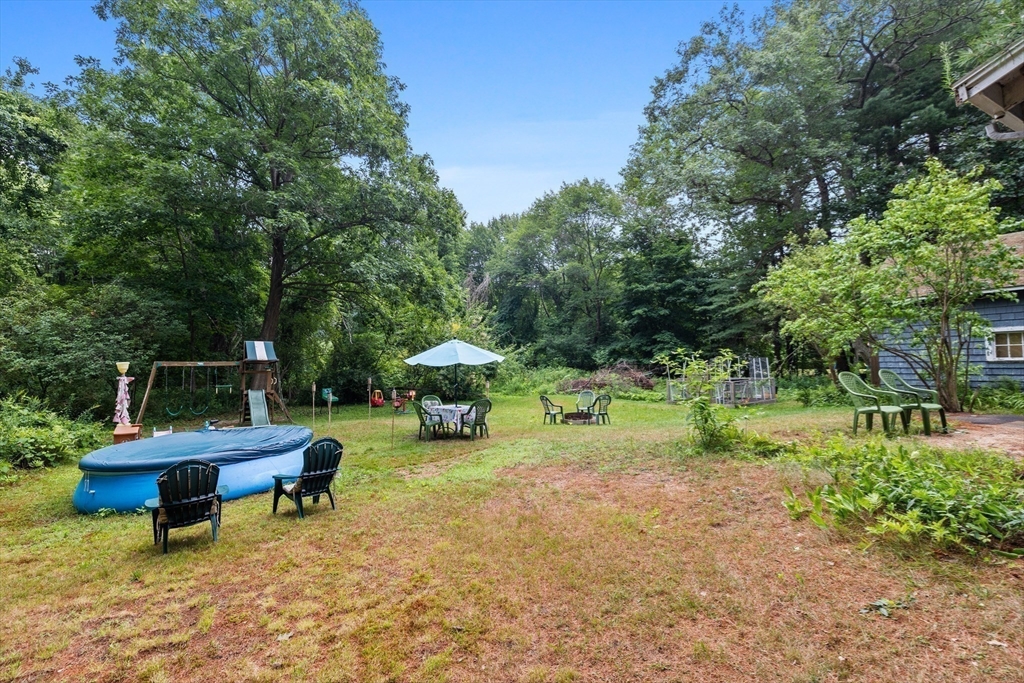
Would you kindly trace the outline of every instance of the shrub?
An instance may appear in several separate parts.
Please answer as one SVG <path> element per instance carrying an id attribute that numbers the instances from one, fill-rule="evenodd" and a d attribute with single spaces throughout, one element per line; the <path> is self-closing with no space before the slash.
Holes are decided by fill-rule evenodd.
<path id="1" fill-rule="evenodd" d="M 824 516 L 828 512 L 835 523 L 861 525 L 870 535 L 910 542 L 925 540 L 940 546 L 958 546 L 971 551 L 980 546 L 1006 551 L 1024 543 L 1024 471 L 1018 463 L 996 455 L 929 448 L 911 451 L 902 446 L 893 451 L 878 442 L 852 447 L 836 442 L 826 446 L 799 449 L 790 457 L 806 465 L 823 468 L 831 477 L 832 482 L 807 492 L 808 505 L 787 490 L 787 506 L 795 517 L 807 512 L 815 523 L 824 526 L 828 523 Z"/>
<path id="2" fill-rule="evenodd" d="M 10 478 L 14 469 L 26 469 L 52 466 L 68 458 L 101 446 L 107 435 L 101 425 L 91 422 L 70 420 L 51 411 L 38 399 L 19 394 L 0 400 L 0 476 Z"/>
<path id="3" fill-rule="evenodd" d="M 1021 389 L 1021 385 L 1016 380 L 1009 378 L 1004 378 L 994 386 L 980 388 L 972 393 L 969 389 L 965 391 L 965 387 L 961 387 L 962 403 L 971 410 L 980 410 L 990 412 L 1003 412 L 1019 414 L 1024 414 L 1024 393 Z"/>
<path id="4" fill-rule="evenodd" d="M 845 392 L 841 391 L 827 376 L 804 376 L 795 378 L 781 379 L 778 383 L 778 400 L 797 400 L 805 407 L 829 407 L 850 405 L 849 399 Z"/>
<path id="5" fill-rule="evenodd" d="M 688 401 L 689 412 L 687 416 L 687 421 L 691 428 L 700 448 L 706 451 L 716 451 L 729 450 L 742 439 L 742 435 L 735 423 L 736 419 L 733 410 L 712 402 L 708 396 L 700 396 Z"/>

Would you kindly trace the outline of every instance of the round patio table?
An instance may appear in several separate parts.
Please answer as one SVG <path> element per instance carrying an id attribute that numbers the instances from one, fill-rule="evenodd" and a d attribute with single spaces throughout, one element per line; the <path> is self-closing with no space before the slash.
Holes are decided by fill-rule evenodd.
<path id="1" fill-rule="evenodd" d="M 432 406 L 426 410 L 431 414 L 439 416 L 443 424 L 453 424 L 456 432 L 461 431 L 464 421 L 470 416 L 472 409 L 472 405 L 442 405 L 440 406 Z"/>

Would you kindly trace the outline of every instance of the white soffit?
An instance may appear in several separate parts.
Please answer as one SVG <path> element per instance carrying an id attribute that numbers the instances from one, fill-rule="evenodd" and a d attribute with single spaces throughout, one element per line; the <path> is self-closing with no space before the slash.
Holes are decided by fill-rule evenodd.
<path id="1" fill-rule="evenodd" d="M 953 86 L 957 104 L 961 105 L 968 102 L 990 115 L 993 119 L 1009 129 L 1013 133 L 999 133 L 991 123 L 987 129 L 989 136 L 995 139 L 1024 139 L 1024 39 L 1005 49 L 996 57 L 959 80 Z"/>

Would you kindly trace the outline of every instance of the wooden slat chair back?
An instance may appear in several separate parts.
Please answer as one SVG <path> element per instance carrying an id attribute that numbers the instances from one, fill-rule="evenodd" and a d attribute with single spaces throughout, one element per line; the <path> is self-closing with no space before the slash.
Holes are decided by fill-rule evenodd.
<path id="1" fill-rule="evenodd" d="M 943 433 L 947 432 L 947 423 L 944 408 L 938 402 L 938 392 L 927 388 L 912 386 L 900 377 L 895 371 L 888 369 L 883 369 L 878 372 L 883 385 L 893 392 L 897 394 L 908 421 L 912 416 L 913 411 L 918 409 L 921 413 L 925 436 L 931 435 L 931 428 L 930 413 L 937 411 L 939 414 Z"/>
<path id="2" fill-rule="evenodd" d="M 154 541 L 159 533 L 163 537 L 163 553 L 168 552 L 168 533 L 170 528 L 179 528 L 210 521 L 212 530 L 213 540 L 217 542 L 221 510 L 221 495 L 218 491 L 219 466 L 202 460 L 186 460 L 167 469 L 156 479 L 159 493 L 159 507 L 154 510 Z"/>
<path id="3" fill-rule="evenodd" d="M 423 437 L 425 432 L 425 440 L 431 440 L 436 433 L 436 430 L 443 425 L 439 416 L 428 413 L 420 401 L 410 401 L 418 417 L 419 421 L 419 426 L 418 439 Z"/>
<path id="4" fill-rule="evenodd" d="M 326 437 L 318 440 L 306 448 L 303 455 L 303 470 L 298 476 L 274 475 L 275 487 L 272 513 L 276 514 L 279 500 L 284 495 L 295 503 L 299 519 L 304 518 L 303 498 L 311 496 L 314 504 L 319 503 L 320 496 L 326 494 L 331 504 L 332 509 L 336 509 L 331 485 L 337 473 L 343 453 L 343 444 L 332 438 Z"/>
<path id="5" fill-rule="evenodd" d="M 471 437 L 474 441 L 478 431 L 481 436 L 486 435 L 489 439 L 489 431 L 487 421 L 487 413 L 489 413 L 492 407 L 492 402 L 488 399 L 482 399 L 473 403 L 471 409 L 467 414 L 467 417 L 472 416 L 472 420 L 463 422 L 463 428 L 470 426 Z"/>
<path id="6" fill-rule="evenodd" d="M 541 395 L 540 400 L 545 411 L 544 424 L 547 424 L 550 419 L 550 424 L 556 424 L 558 419 L 564 417 L 563 406 L 554 404 L 546 395 Z"/>
<path id="7" fill-rule="evenodd" d="M 596 397 L 593 391 L 589 390 L 583 390 L 578 395 L 576 403 L 577 412 L 583 412 L 592 413 Z"/>
<path id="8" fill-rule="evenodd" d="M 899 416 L 905 432 L 908 431 L 908 419 L 903 409 L 899 404 L 899 398 L 895 393 L 874 388 L 865 383 L 860 377 L 850 372 L 839 372 L 839 383 L 846 389 L 854 404 L 853 432 L 856 436 L 860 414 L 865 414 L 867 427 L 869 431 L 873 428 L 873 414 L 881 414 L 884 431 L 889 432 L 895 429 L 895 416 Z"/>
<path id="9" fill-rule="evenodd" d="M 607 394 L 597 395 L 595 404 L 597 415 L 598 424 L 605 423 L 610 425 L 610 417 L 608 413 L 608 408 L 613 399 Z"/>

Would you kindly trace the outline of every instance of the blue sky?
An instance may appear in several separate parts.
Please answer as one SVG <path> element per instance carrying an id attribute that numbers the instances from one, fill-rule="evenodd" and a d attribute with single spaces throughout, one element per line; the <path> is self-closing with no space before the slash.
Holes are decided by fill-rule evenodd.
<path id="1" fill-rule="evenodd" d="M 653 81 L 675 62 L 678 43 L 696 34 L 702 21 L 715 17 L 723 1 L 461 2 L 369 0 L 362 4 L 382 34 L 388 72 L 407 84 L 402 98 L 411 106 L 409 135 L 416 151 L 430 153 L 444 185 L 453 189 L 472 220 L 482 221 L 501 213 L 522 211 L 545 192 L 584 177 L 616 183 L 638 133 Z M 42 71 L 35 81 L 60 81 L 76 71 L 74 55 L 95 56 L 108 66 L 114 53 L 114 26 L 98 20 L 90 9 L 95 0 L 0 0 L 0 61 L 6 69 L 14 55 L 27 58 Z M 758 0 L 741 3 L 748 15 L 760 12 L 768 3 Z"/>

